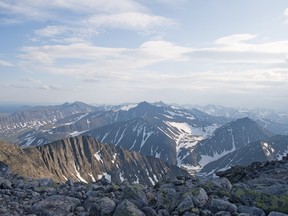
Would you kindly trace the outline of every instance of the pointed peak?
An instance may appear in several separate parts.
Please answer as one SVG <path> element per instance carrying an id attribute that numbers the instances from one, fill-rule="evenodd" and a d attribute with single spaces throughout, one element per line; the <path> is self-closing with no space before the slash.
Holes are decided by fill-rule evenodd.
<path id="1" fill-rule="evenodd" d="M 138 104 L 138 107 L 149 107 L 153 106 L 153 105 L 145 101 L 141 102 Z"/>

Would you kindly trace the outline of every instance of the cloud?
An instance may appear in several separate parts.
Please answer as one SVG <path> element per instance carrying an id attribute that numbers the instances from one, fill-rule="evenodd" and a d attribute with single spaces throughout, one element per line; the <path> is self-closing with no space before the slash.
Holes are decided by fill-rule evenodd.
<path id="1" fill-rule="evenodd" d="M 9 67 L 15 66 L 13 64 L 7 61 L 1 60 L 0 61 L 0 66 Z"/>
<path id="2" fill-rule="evenodd" d="M 288 8 L 286 8 L 284 12 L 284 14 L 287 18 L 288 16 Z"/>
<path id="3" fill-rule="evenodd" d="M 0 9 L 4 15 L 0 17 L 0 24 L 10 24 L 21 23 L 27 21 L 46 23 L 49 22 L 55 24 L 42 27 L 34 31 L 34 35 L 30 37 L 33 42 L 47 43 L 52 42 L 59 44 L 86 42 L 91 41 L 101 33 L 112 29 L 131 30 L 143 35 L 143 31 L 147 35 L 161 35 L 167 26 L 171 26 L 176 23 L 172 19 L 155 14 L 146 7 L 135 0 L 119 0 L 115 1 L 97 0 L 83 0 L 80 2 L 76 0 L 43 0 L 39 1 L 35 0 L 24 1 L 18 0 L 11 1 L 5 0 L 0 3 Z"/>
<path id="4" fill-rule="evenodd" d="M 104 12 L 109 13 L 140 10 L 143 10 L 143 6 L 131 0 L 120 0 L 116 1 L 96 0 L 98 1 L 90 0 L 83 0 L 80 2 L 76 0 L 43 0 L 39 1 L 35 0 L 24 1 L 20 0 L 15 0 L 12 2 L 8 0 L 4 0 L 0 2 L 0 7 L 5 15 L 12 19 L 19 18 L 38 21 L 45 20 L 57 20 L 63 11 L 69 11 L 77 14 L 81 14 L 85 13 L 90 14 L 95 14 L 95 12 Z M 68 17 L 69 13 L 66 13 Z"/>
<path id="5" fill-rule="evenodd" d="M 236 35 L 225 36 L 227 37 L 222 37 L 216 40 L 215 43 L 216 44 L 225 45 L 225 44 L 229 45 L 230 44 L 234 44 L 240 42 L 247 41 L 255 38 L 258 35 L 246 34 L 234 34 Z"/>
<path id="6" fill-rule="evenodd" d="M 174 22 L 170 19 L 159 16 L 151 15 L 146 13 L 136 12 L 128 12 L 124 13 L 119 13 L 111 15 L 97 15 L 92 17 L 87 20 L 87 23 L 91 25 L 101 26 L 120 29 L 130 29 L 143 30 L 152 28 L 157 27 L 165 26 L 174 24 Z"/>
<path id="7" fill-rule="evenodd" d="M 173 21 L 165 17 L 149 14 L 149 9 L 135 1 L 129 0 L 106 1 L 102 0 L 92 1 L 94 0 L 82 0 L 81 2 L 74 0 L 44 0 L 40 1 L 34 0 L 26 1 L 16 0 L 12 2 L 6 0 L 6 1 L 0 3 L 0 8 L 4 13 L 3 19 L 11 19 L 11 23 L 20 22 L 27 20 L 40 21 L 47 20 L 51 20 L 68 24 L 63 26 L 59 25 L 50 26 L 37 30 L 36 33 L 38 36 L 51 37 L 69 33 L 75 34 L 91 32 L 95 35 L 97 32 L 91 25 L 101 26 L 103 28 L 113 28 L 134 29 L 138 30 L 142 28 L 143 32 L 147 28 L 157 27 L 174 23 Z M 84 30 L 88 28 L 88 32 Z"/>
<path id="8" fill-rule="evenodd" d="M 209 60 L 211 63 L 215 62 L 231 64 L 231 63 L 240 64 L 258 64 L 258 67 L 262 65 L 275 64 L 284 64 L 288 61 L 286 61 L 288 51 L 288 40 L 267 42 L 255 42 L 250 40 L 254 39 L 257 40 L 256 35 L 248 34 L 239 34 L 235 35 L 232 35 L 220 38 L 214 41 L 214 43 L 209 47 L 204 47 L 193 50 L 190 54 L 193 59 Z"/>
<path id="9" fill-rule="evenodd" d="M 8 84 L 7 86 L 12 88 L 21 89 L 29 89 L 30 87 L 30 86 L 15 84 Z"/>
<path id="10" fill-rule="evenodd" d="M 42 81 L 40 80 L 29 78 L 24 78 L 19 80 L 22 82 L 33 83 L 42 83 Z"/>
<path id="11" fill-rule="evenodd" d="M 23 62 L 31 67 L 29 70 L 39 71 L 70 76 L 77 76 L 90 79 L 92 78 L 101 79 L 112 79 L 116 77 L 123 79 L 129 79 L 129 75 L 124 75 L 142 70 L 151 65 L 166 61 L 184 61 L 188 60 L 185 54 L 192 50 L 188 48 L 179 46 L 170 42 L 164 41 L 147 41 L 135 49 L 121 48 L 114 48 L 100 47 L 85 43 L 65 45 L 54 45 L 38 47 L 29 47 L 23 48 L 24 54 L 20 56 Z"/>
<path id="12" fill-rule="evenodd" d="M 55 42 L 64 43 L 78 43 L 88 41 L 94 36 L 98 35 L 99 34 L 97 30 L 93 28 L 89 27 L 66 26 L 64 26 L 50 25 L 40 29 L 34 31 L 36 37 L 32 38 L 37 41 L 44 37 L 45 38 L 50 39 Z"/>
<path id="13" fill-rule="evenodd" d="M 57 90 L 62 90 L 62 88 L 56 85 L 42 85 L 44 86 L 39 86 L 38 89 L 45 90 L 54 90 L 59 91 Z"/>

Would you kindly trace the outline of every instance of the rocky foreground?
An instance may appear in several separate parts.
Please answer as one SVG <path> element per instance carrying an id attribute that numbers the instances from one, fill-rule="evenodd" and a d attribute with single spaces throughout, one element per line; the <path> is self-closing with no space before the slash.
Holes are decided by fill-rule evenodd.
<path id="1" fill-rule="evenodd" d="M 288 161 L 286 157 L 285 160 L 273 162 L 260 163 L 256 163 L 247 168 L 241 167 L 235 167 L 225 172 L 219 173 L 222 178 L 217 178 L 209 180 L 202 180 L 195 177 L 179 177 L 173 181 L 165 180 L 153 186 L 145 186 L 138 184 L 128 184 L 127 180 L 119 184 L 110 183 L 107 179 L 103 178 L 93 183 L 86 184 L 69 180 L 65 184 L 56 183 L 48 179 L 33 179 L 25 178 L 13 173 L 5 163 L 0 162 L 0 216 L 10 215 L 51 216 L 73 215 L 84 216 L 106 216 L 110 215 L 117 216 L 167 216 L 171 215 L 176 216 L 189 216 L 198 215 L 207 216 L 211 215 L 226 216 L 233 215 L 237 216 L 259 215 L 280 216 L 288 214 L 288 186 L 287 179 Z"/>

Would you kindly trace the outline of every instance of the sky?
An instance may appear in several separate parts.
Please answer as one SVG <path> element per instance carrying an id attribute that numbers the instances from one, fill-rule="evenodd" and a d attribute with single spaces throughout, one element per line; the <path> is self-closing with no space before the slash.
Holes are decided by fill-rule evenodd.
<path id="1" fill-rule="evenodd" d="M 66 102 L 79 101 L 96 104 L 117 104 L 125 102 L 156 101 L 163 101 L 167 103 L 190 104 L 216 104 L 235 107 L 260 107 L 285 110 L 288 106 L 288 0 L 282 0 L 128 0 L 0 0 L 0 104 L 60 104 Z"/>

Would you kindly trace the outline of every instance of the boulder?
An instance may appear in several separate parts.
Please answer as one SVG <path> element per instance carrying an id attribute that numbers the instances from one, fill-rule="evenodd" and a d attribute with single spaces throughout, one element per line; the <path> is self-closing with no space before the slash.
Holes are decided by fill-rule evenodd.
<path id="1" fill-rule="evenodd" d="M 37 203 L 32 206 L 32 212 L 37 215 L 42 216 L 42 215 L 49 216 L 65 216 L 72 212 L 76 206 L 80 204 L 80 200 L 75 198 L 69 197 L 62 195 L 53 195 Z"/>
<path id="2" fill-rule="evenodd" d="M 115 210 L 113 216 L 145 216 L 145 215 L 142 211 L 138 209 L 136 205 L 135 205 L 131 202 L 127 200 L 124 200 L 119 204 Z"/>
<path id="3" fill-rule="evenodd" d="M 223 211 L 231 213 L 237 212 L 237 206 L 227 201 L 219 199 L 212 198 L 207 204 L 206 207 L 214 213 L 218 213 L 217 212 Z"/>

